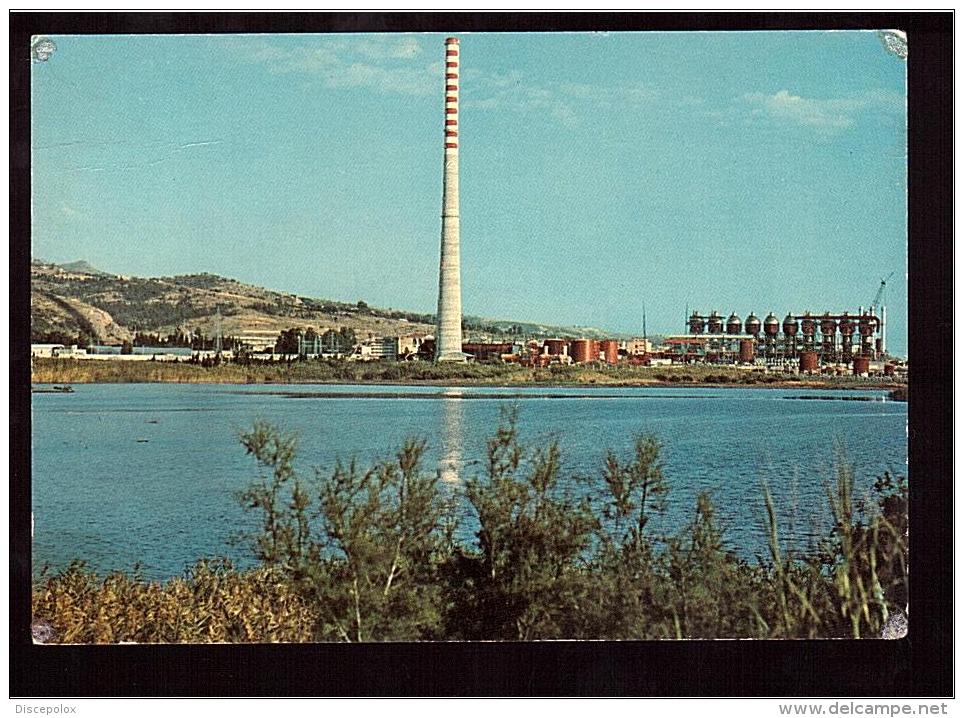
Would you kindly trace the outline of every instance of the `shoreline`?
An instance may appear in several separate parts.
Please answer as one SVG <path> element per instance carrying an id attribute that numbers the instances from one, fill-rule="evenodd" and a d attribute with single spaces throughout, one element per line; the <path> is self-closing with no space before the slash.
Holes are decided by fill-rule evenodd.
<path id="1" fill-rule="evenodd" d="M 749 388 L 889 391 L 906 387 L 906 383 L 882 377 L 830 376 L 803 376 L 766 373 L 727 367 L 688 365 L 668 367 L 643 367 L 625 366 L 603 367 L 582 365 L 545 369 L 496 364 L 441 365 L 416 363 L 334 363 L 302 362 L 248 365 L 226 364 L 206 367 L 190 363 L 144 362 L 91 362 L 74 359 L 35 359 L 31 367 L 31 386 L 83 384 L 161 383 L 184 384 L 301 386 L 306 385 L 377 386 L 395 387 L 418 386 L 450 388 L 489 387 L 511 390 L 522 388 L 560 389 L 565 388 Z"/>

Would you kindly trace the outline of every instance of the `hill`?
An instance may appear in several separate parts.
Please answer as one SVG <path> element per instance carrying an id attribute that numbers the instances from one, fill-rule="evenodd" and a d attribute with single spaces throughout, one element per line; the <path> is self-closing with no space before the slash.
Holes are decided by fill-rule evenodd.
<path id="1" fill-rule="evenodd" d="M 63 270 L 70 272 L 97 275 L 110 276 L 108 273 L 96 268 L 84 260 L 79 260 L 74 262 L 59 265 Z"/>
<path id="2" fill-rule="evenodd" d="M 277 332 L 294 327 L 339 330 L 349 328 L 359 337 L 434 332 L 434 315 L 371 307 L 366 302 L 348 303 L 334 300 L 303 297 L 243 283 L 209 273 L 150 278 L 107 274 L 84 261 L 58 265 L 35 261 L 31 265 L 31 325 L 33 341 L 62 341 L 79 336 L 109 343 L 119 343 L 131 339 L 135 331 L 162 335 L 199 332 L 211 337 L 216 331 L 216 313 L 220 310 L 223 335 L 236 336 L 253 332 Z M 604 332 L 595 328 L 550 326 L 526 322 L 465 317 L 467 339 L 488 336 L 605 336 Z"/>

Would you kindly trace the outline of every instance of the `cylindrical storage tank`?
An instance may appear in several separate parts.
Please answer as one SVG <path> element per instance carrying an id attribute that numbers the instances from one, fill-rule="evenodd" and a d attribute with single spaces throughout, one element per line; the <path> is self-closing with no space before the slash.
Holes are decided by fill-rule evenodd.
<path id="1" fill-rule="evenodd" d="M 694 312 L 688 320 L 689 330 L 690 334 L 701 334 L 704 330 L 704 319 L 695 312 Z"/>
<path id="2" fill-rule="evenodd" d="M 818 356 L 816 352 L 808 351 L 800 353 L 799 361 L 800 371 L 803 372 L 813 373 L 818 371 L 819 366 L 818 361 Z"/>
<path id="3" fill-rule="evenodd" d="M 764 333 L 768 336 L 775 336 L 779 333 L 780 323 L 777 317 L 772 312 L 764 319 L 763 325 Z"/>
<path id="4" fill-rule="evenodd" d="M 742 322 L 739 316 L 734 313 L 728 318 L 726 325 L 726 330 L 727 334 L 734 335 L 739 334 L 742 328 Z"/>
<path id="5" fill-rule="evenodd" d="M 598 359 L 598 351 L 595 341 L 587 339 L 573 340 L 570 344 L 570 355 L 575 363 L 589 363 Z"/>
<path id="6" fill-rule="evenodd" d="M 619 343 L 615 340 L 603 340 L 600 345 L 600 349 L 603 355 L 604 361 L 608 364 L 618 364 L 618 355 Z"/>
<path id="7" fill-rule="evenodd" d="M 707 321 L 707 331 L 711 334 L 721 334 L 723 331 L 723 320 L 714 310 L 711 314 Z"/>
<path id="8" fill-rule="evenodd" d="M 741 363 L 753 363 L 755 354 L 754 349 L 754 340 L 750 339 L 740 339 L 739 359 Z"/>
<path id="9" fill-rule="evenodd" d="M 798 325 L 796 319 L 792 315 L 788 314 L 783 321 L 782 327 L 784 334 L 791 337 L 796 335 L 798 330 Z"/>
<path id="10" fill-rule="evenodd" d="M 808 314 L 801 320 L 801 330 L 804 336 L 812 336 L 816 333 L 817 321 Z"/>
<path id="11" fill-rule="evenodd" d="M 546 339 L 544 342 L 544 346 L 548 355 L 555 356 L 563 355 L 568 342 L 566 340 L 558 339 Z"/>
<path id="12" fill-rule="evenodd" d="M 869 374 L 870 361 L 869 357 L 859 356 L 855 356 L 853 359 L 853 375 L 865 375 Z"/>
<path id="13" fill-rule="evenodd" d="M 758 335 L 761 329 L 761 322 L 752 312 L 747 318 L 745 325 L 746 333 L 754 336 Z"/>

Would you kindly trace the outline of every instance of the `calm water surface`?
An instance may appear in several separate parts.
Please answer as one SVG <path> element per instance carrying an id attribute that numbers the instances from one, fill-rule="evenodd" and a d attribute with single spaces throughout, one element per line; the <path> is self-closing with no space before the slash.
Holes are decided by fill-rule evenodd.
<path id="1" fill-rule="evenodd" d="M 662 440 L 665 471 L 671 485 L 666 516 L 656 529 L 670 531 L 692 519 L 697 492 L 711 491 L 728 545 L 747 559 L 765 551 L 760 484 L 766 479 L 775 497 L 786 538 L 801 547 L 826 530 L 828 517 L 825 484 L 835 476 L 835 460 L 841 451 L 854 468 L 857 496 L 869 494 L 875 478 L 886 470 L 907 474 L 906 403 L 884 401 L 885 393 L 781 389 L 623 388 L 463 388 L 309 385 L 270 386 L 137 384 L 129 385 L 76 385 L 74 394 L 33 394 L 32 498 L 35 521 L 34 570 L 82 559 L 98 570 L 127 569 L 139 562 L 150 579 L 179 575 L 200 556 L 227 556 L 243 567 L 255 563 L 248 546 L 231 539 L 254 526 L 257 517 L 241 510 L 234 496 L 257 476 L 258 468 L 239 444 L 238 435 L 256 420 L 266 420 L 299 435 L 299 467 L 330 469 L 338 458 L 358 457 L 363 463 L 387 457 L 409 436 L 428 440 L 427 469 L 440 472 L 448 489 L 457 492 L 465 478 L 481 471 L 486 445 L 504 407 L 517 406 L 522 441 L 533 447 L 557 438 L 563 453 L 563 475 L 589 476 L 588 491 L 599 492 L 604 451 L 609 447 L 628 457 L 634 434 L 654 433 Z M 464 534 L 471 537 L 472 520 L 463 509 Z M 801 396 L 831 397 L 835 400 L 795 400 Z M 874 398 L 870 401 L 845 401 L 846 397 Z"/>

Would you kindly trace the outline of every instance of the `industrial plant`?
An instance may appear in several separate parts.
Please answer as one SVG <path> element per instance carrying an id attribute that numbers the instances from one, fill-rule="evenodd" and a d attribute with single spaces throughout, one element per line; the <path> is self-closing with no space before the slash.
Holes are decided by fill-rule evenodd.
<path id="1" fill-rule="evenodd" d="M 445 40 L 444 149 L 442 218 L 437 325 L 437 336 L 429 340 L 436 362 L 473 359 L 515 361 L 537 366 L 552 362 L 581 364 L 597 362 L 616 365 L 622 356 L 647 365 L 653 362 L 684 363 L 734 364 L 785 368 L 804 373 L 818 373 L 822 370 L 837 371 L 851 366 L 854 374 L 869 375 L 872 362 L 886 357 L 885 308 L 879 303 L 887 280 L 883 281 L 868 312 L 861 307 L 855 314 L 825 312 L 821 315 L 788 313 L 781 322 L 772 311 L 762 321 L 752 312 L 744 322 L 735 312 L 725 320 L 716 311 L 707 316 L 694 312 L 686 319 L 686 334 L 667 337 L 661 349 L 652 353 L 644 336 L 644 352 L 630 351 L 617 340 L 549 339 L 522 344 L 462 343 L 459 189 L 459 40 L 452 36 Z"/>
<path id="2" fill-rule="evenodd" d="M 357 337 L 344 326 L 292 327 L 280 333 L 245 327 L 224 346 L 218 310 L 213 343 L 196 342 L 188 347 L 79 347 L 62 344 L 33 344 L 33 357 L 143 361 L 292 361 L 296 360 L 474 362 L 508 363 L 537 368 L 565 365 L 632 366 L 641 367 L 683 365 L 729 366 L 754 371 L 800 374 L 852 374 L 861 376 L 904 373 L 906 366 L 889 358 L 886 343 L 886 309 L 883 298 L 887 278 L 881 280 L 877 294 L 866 310 L 861 306 L 855 311 L 789 312 L 782 318 L 772 310 L 761 317 L 751 311 L 744 319 L 737 313 L 686 311 L 681 334 L 648 338 L 643 308 L 643 337 L 587 338 L 583 336 L 552 336 L 547 333 L 493 330 L 479 333 L 463 321 L 461 293 L 459 164 L 460 45 L 458 38 L 448 37 L 444 44 L 443 167 L 438 299 L 434 333 Z"/>

